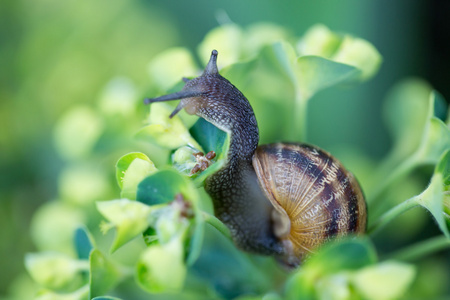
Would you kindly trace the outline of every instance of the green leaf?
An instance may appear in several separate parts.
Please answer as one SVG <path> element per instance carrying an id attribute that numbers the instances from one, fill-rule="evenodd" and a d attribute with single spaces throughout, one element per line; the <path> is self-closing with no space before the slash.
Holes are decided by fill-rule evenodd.
<path id="1" fill-rule="evenodd" d="M 284 27 L 277 25 L 273 23 L 265 22 L 251 24 L 244 32 L 244 45 L 243 49 L 245 58 L 250 57 L 257 55 L 264 46 L 274 44 L 280 41 L 287 41 L 290 37 L 288 33 Z"/>
<path id="2" fill-rule="evenodd" d="M 111 289 L 119 282 L 121 275 L 117 267 L 97 249 L 94 249 L 90 255 L 90 298 L 93 298 L 102 295 L 106 293 Z"/>
<path id="3" fill-rule="evenodd" d="M 450 234 L 445 217 L 444 210 L 448 204 L 448 195 L 446 192 L 449 188 L 449 179 L 450 175 L 449 172 L 450 150 L 447 150 L 442 156 L 436 167 L 430 183 L 426 190 L 416 197 L 417 203 L 428 209 L 437 222 L 440 229 L 445 235 L 446 237 L 450 239 Z"/>
<path id="4" fill-rule="evenodd" d="M 138 196 L 138 200 L 150 205 L 173 202 L 178 194 L 182 194 L 183 200 L 191 204 L 194 214 L 193 231 L 189 241 L 189 254 L 187 260 L 188 265 L 193 264 L 200 254 L 201 248 L 203 242 L 204 226 L 204 221 L 200 205 L 200 197 L 196 188 L 179 173 L 172 170 L 163 170 L 148 177 L 139 185 Z M 156 223 L 151 226 L 155 227 L 159 242 L 164 243 L 175 237 L 184 240 L 187 228 L 185 218 L 181 216 L 183 207 L 178 207 L 176 203 L 172 203 L 171 206 L 163 210 L 158 217 Z M 152 245 L 154 238 L 145 235 Z"/>
<path id="5" fill-rule="evenodd" d="M 318 280 L 327 276 L 343 271 L 356 270 L 376 262 L 376 254 L 373 246 L 368 238 L 346 238 L 346 239 L 329 243 L 322 247 L 319 252 L 311 256 L 298 271 L 291 275 L 286 284 L 286 293 L 287 299 L 315 299 L 315 287 Z"/>
<path id="6" fill-rule="evenodd" d="M 170 242 L 163 245 L 156 245 L 148 248 L 143 252 L 137 265 L 136 277 L 140 285 L 147 291 L 154 293 L 173 291 L 180 291 L 183 287 L 187 271 L 184 262 L 184 258 L 182 241 L 178 239 L 172 239 Z"/>
<path id="7" fill-rule="evenodd" d="M 244 30 L 235 24 L 229 23 L 216 28 L 209 32 L 201 43 L 198 48 L 198 54 L 204 66 L 208 61 L 212 50 L 215 49 L 219 51 L 220 58 L 218 61 L 219 69 L 242 61 L 248 59 L 257 55 L 263 47 L 282 41 L 288 40 L 289 36 L 286 30 L 281 26 L 270 23 L 259 23 L 253 24 Z"/>
<path id="8" fill-rule="evenodd" d="M 389 92 L 384 105 L 384 118 L 394 142 L 389 159 L 390 161 L 388 169 L 392 170 L 392 165 L 412 154 L 420 145 L 427 121 L 430 115 L 430 99 L 431 87 L 424 81 L 417 79 L 408 79 L 399 83 Z"/>
<path id="9" fill-rule="evenodd" d="M 443 122 L 434 116 L 435 108 L 443 105 L 438 101 L 444 101 L 434 91 L 427 95 L 428 87 L 422 83 L 414 81 L 410 81 L 395 89 L 391 98 L 394 104 L 389 105 L 393 109 L 387 110 L 391 126 L 391 130 L 396 138 L 395 145 L 390 155 L 379 168 L 374 181 L 379 182 L 379 186 L 371 198 L 374 204 L 380 207 L 386 197 L 382 199 L 380 197 L 388 188 L 410 173 L 416 167 L 422 165 L 433 165 L 437 163 L 444 152 L 450 148 L 450 128 Z M 397 112 L 400 121 L 395 121 Z M 416 122 L 421 125 L 415 125 Z M 408 111 L 411 113 L 404 113 Z"/>
<path id="10" fill-rule="evenodd" d="M 123 245 L 142 233 L 149 226 L 149 218 L 151 214 L 156 208 L 152 208 L 140 202 L 135 201 L 131 201 L 127 199 L 119 199 L 121 200 L 116 200 L 97 202 L 97 208 L 102 215 L 111 223 L 109 224 L 103 224 L 103 231 L 107 231 L 110 227 L 115 227 L 117 232 L 110 251 L 113 252 Z"/>
<path id="11" fill-rule="evenodd" d="M 310 28 L 305 34 L 298 44 L 298 49 L 302 55 L 310 55 L 319 56 L 340 63 L 353 66 L 359 70 L 358 76 L 354 78 L 363 81 L 368 79 L 375 75 L 379 68 L 383 58 L 373 45 L 365 40 L 347 35 L 338 34 L 330 30 L 325 26 L 321 24 L 317 24 Z"/>
<path id="12" fill-rule="evenodd" d="M 89 287 L 86 283 L 86 285 L 70 293 L 59 293 L 49 290 L 44 289 L 39 291 L 34 298 L 34 300 L 83 300 L 88 299 L 89 295 Z"/>
<path id="13" fill-rule="evenodd" d="M 69 290 L 81 285 L 81 280 L 80 271 L 87 271 L 87 265 L 84 261 L 76 260 L 66 255 L 54 252 L 43 252 L 41 253 L 30 253 L 25 255 L 25 265 L 33 280 L 43 286 L 53 290 Z"/>
<path id="14" fill-rule="evenodd" d="M 74 236 L 74 239 L 75 249 L 77 253 L 78 258 L 87 260 L 89 257 L 91 251 L 95 246 L 95 244 L 93 238 L 87 228 L 83 226 L 76 229 Z"/>
<path id="15" fill-rule="evenodd" d="M 232 299 L 239 300 L 282 300 L 282 299 L 279 295 L 273 294 L 269 294 L 267 295 L 261 296 L 249 295 L 245 295 L 234 298 Z"/>
<path id="16" fill-rule="evenodd" d="M 85 224 L 87 220 L 85 212 L 81 209 L 60 201 L 50 201 L 41 206 L 34 215 L 31 224 L 31 234 L 34 242 L 40 251 L 56 251 L 75 255 L 73 247 L 73 233 L 81 224 Z"/>
<path id="17" fill-rule="evenodd" d="M 302 99 L 310 99 L 314 94 L 323 89 L 339 84 L 351 82 L 355 77 L 359 75 L 360 70 L 353 66 L 346 64 L 340 63 L 317 56 L 302 56 L 297 59 L 296 69 L 296 75 L 298 82 L 299 90 L 302 96 Z"/>
<path id="18" fill-rule="evenodd" d="M 137 137 L 155 144 L 161 147 L 169 149 L 175 149 L 185 145 L 189 145 L 195 148 L 201 149 L 197 142 L 192 138 L 187 129 L 178 115 L 176 115 L 172 118 L 169 118 L 173 108 L 165 103 L 153 103 L 150 108 L 149 125 L 143 128 L 137 133 Z"/>
<path id="19" fill-rule="evenodd" d="M 181 76 L 188 77 L 196 76 L 198 68 L 191 53 L 186 48 L 176 47 L 175 48 L 171 48 L 159 54 L 152 59 L 149 65 L 149 72 L 152 80 L 161 90 L 167 90 L 177 83 L 181 78 Z"/>
<path id="20" fill-rule="evenodd" d="M 283 42 L 275 42 L 277 43 L 263 46 L 255 58 L 234 64 L 229 66 L 223 70 L 222 74 L 233 83 L 238 85 L 237 87 L 241 90 L 251 103 L 253 107 L 257 110 L 261 101 L 275 103 L 279 105 L 286 105 L 293 102 L 285 101 L 293 98 L 293 93 L 295 78 L 293 68 L 296 58 L 295 51 L 290 44 Z"/>
<path id="21" fill-rule="evenodd" d="M 188 255 L 186 259 L 186 266 L 192 266 L 196 262 L 199 257 L 201 253 L 204 239 L 205 224 L 202 216 L 199 212 L 201 210 L 197 210 L 195 217 L 195 224 L 194 228 L 189 244 L 189 250 Z"/>
<path id="22" fill-rule="evenodd" d="M 411 285 L 415 277 L 416 271 L 413 265 L 392 261 L 387 261 L 382 263 L 366 267 L 353 273 L 351 279 L 354 286 L 359 293 L 364 299 L 372 300 L 379 300 L 398 299 L 402 297 Z"/>
<path id="23" fill-rule="evenodd" d="M 319 279 L 315 285 L 315 291 L 317 299 L 343 300 L 353 299 L 354 293 L 351 288 L 349 283 L 348 272 L 341 272 L 336 274 L 330 275 Z"/>
<path id="24" fill-rule="evenodd" d="M 200 145 L 203 149 L 205 153 L 211 151 L 215 151 L 217 156 L 222 156 L 227 154 L 223 151 L 228 148 L 224 145 L 227 140 L 227 133 L 219 129 L 212 124 L 201 118 L 200 118 L 189 131 L 192 136 Z"/>
<path id="25" fill-rule="evenodd" d="M 116 297 L 106 296 L 98 296 L 100 297 L 96 297 L 91 300 L 123 300 L 121 299 Z"/>
<path id="26" fill-rule="evenodd" d="M 270 141 L 280 138 L 280 132 L 287 132 L 291 128 L 294 117 L 293 108 L 295 96 L 295 80 L 293 68 L 296 59 L 296 55 L 294 50 L 289 43 L 278 42 L 270 45 L 264 45 L 254 58 L 231 65 L 221 70 L 221 74 L 237 86 L 249 100 L 254 110 L 257 120 L 269 120 L 273 119 L 275 115 L 282 115 L 287 117 L 277 122 L 259 122 L 258 126 L 260 131 L 261 143 L 265 140 Z"/>
<path id="27" fill-rule="evenodd" d="M 295 71 L 295 67 L 296 56 L 295 51 L 291 45 L 285 42 L 279 42 L 262 48 L 261 52 L 258 58 L 258 63 L 263 65 L 259 67 L 266 72 L 274 73 L 276 77 L 277 76 L 281 76 L 278 80 L 286 81 L 292 84 L 296 84 L 297 82 Z"/>
<path id="28" fill-rule="evenodd" d="M 418 155 L 424 163 L 436 163 L 444 152 L 450 148 L 450 128 L 443 122 L 435 117 L 431 117 L 425 132 L 425 136 L 423 138 L 422 145 L 418 151 Z"/>
<path id="29" fill-rule="evenodd" d="M 450 148 L 450 130 L 446 124 L 434 116 L 435 107 L 442 105 L 437 102 L 444 101 L 436 93 L 431 91 L 430 87 L 426 83 L 416 80 L 409 80 L 398 85 L 390 94 L 386 103 L 386 120 L 394 138 L 394 146 L 389 159 L 391 165 L 409 156 L 413 156 L 417 160 L 416 164 L 430 163 L 435 164 L 438 160 L 444 151 Z M 386 168 L 390 170 L 392 166 Z"/>
<path id="30" fill-rule="evenodd" d="M 138 185 L 137 196 L 137 200 L 148 205 L 164 204 L 173 201 L 178 193 L 180 193 L 182 186 L 186 185 L 186 182 L 182 175 L 175 171 L 170 169 L 166 169 L 155 173 L 151 175 L 146 178 Z"/>
<path id="31" fill-rule="evenodd" d="M 445 217 L 450 218 L 449 215 L 450 195 L 448 191 L 449 190 L 450 176 L 450 148 L 440 158 L 436 166 L 429 186 L 420 194 L 402 202 L 384 214 L 372 228 L 372 230 L 375 230 L 393 219 L 397 216 L 415 206 L 420 205 L 429 211 L 435 219 L 439 227 L 446 237 L 450 238 L 449 232 Z"/>
<path id="32" fill-rule="evenodd" d="M 194 214 L 193 232 L 189 244 L 190 249 L 187 260 L 188 264 L 192 264 L 198 257 L 200 253 L 203 240 L 204 222 L 200 206 L 200 197 L 196 188 L 179 173 L 170 169 L 158 172 L 146 178 L 139 184 L 137 200 L 149 205 L 162 204 L 173 202 L 178 194 L 181 194 L 185 201 L 191 204 Z M 172 205 L 161 211 L 155 224 L 151 225 L 155 227 L 159 242 L 164 243 L 175 237 L 184 240 L 187 228 L 186 221 L 182 214 L 182 207 L 177 207 L 175 202 Z M 154 237 L 143 235 L 149 240 L 150 244 L 153 244 Z"/>
<path id="33" fill-rule="evenodd" d="M 216 157 L 213 161 L 213 163 L 207 170 L 200 173 L 192 174 L 190 173 L 191 171 L 197 163 L 197 159 L 193 156 L 194 153 L 200 152 L 199 148 L 195 148 L 188 146 L 184 146 L 177 149 L 172 155 L 172 163 L 175 168 L 184 175 L 191 176 L 198 179 L 196 181 L 197 185 L 201 185 L 206 177 L 220 169 L 223 164 L 221 160 L 225 158 L 228 150 L 229 142 L 229 135 L 205 120 L 201 118 L 189 129 L 191 135 L 199 144 L 205 153 L 212 151 L 216 152 Z"/>
<path id="34" fill-rule="evenodd" d="M 118 184 L 121 189 L 123 188 L 123 183 L 124 177 L 128 168 L 135 159 L 140 159 L 148 162 L 151 163 L 151 161 L 145 154 L 138 152 L 133 152 L 122 156 L 117 162 L 116 165 L 116 179 Z"/>
<path id="35" fill-rule="evenodd" d="M 434 116 L 442 120 L 447 120 L 447 125 L 449 125 L 448 122 L 450 121 L 449 118 L 450 107 L 449 107 L 447 102 L 443 96 L 442 94 L 435 90 L 433 90 L 434 102 Z"/>
<path id="36" fill-rule="evenodd" d="M 440 160 L 435 169 L 435 173 L 441 174 L 443 183 L 444 191 L 449 191 L 450 189 L 450 150 L 449 148 L 442 156 Z"/>
<path id="37" fill-rule="evenodd" d="M 199 119 L 190 130 L 192 135 L 200 144 L 205 151 L 205 153 L 212 151 L 216 152 L 216 157 L 213 164 L 209 166 L 206 170 L 194 175 L 195 179 L 195 184 L 198 186 L 202 185 L 204 181 L 207 177 L 221 169 L 225 163 L 227 157 L 229 146 L 229 135 L 203 119 Z"/>
<path id="38" fill-rule="evenodd" d="M 260 91 L 255 92 L 256 97 L 262 95 L 259 99 L 266 99 L 274 102 L 282 108 L 284 114 L 288 116 L 284 127 L 279 129 L 284 132 L 288 132 L 287 136 L 291 139 L 296 140 L 305 140 L 306 134 L 307 102 L 315 93 L 323 89 L 334 85 L 353 82 L 360 72 L 357 68 L 346 64 L 338 63 L 328 59 L 316 56 L 302 56 L 297 58 L 294 50 L 290 44 L 281 42 L 263 48 L 257 59 L 258 67 L 252 75 L 253 79 L 258 82 Z M 286 99 L 292 99 L 292 101 L 286 101 Z"/>
<path id="39" fill-rule="evenodd" d="M 248 60 L 241 62 L 237 62 L 228 66 L 227 66 L 220 70 L 220 74 L 224 77 L 228 79 L 229 81 L 239 85 L 238 89 L 242 91 L 249 83 L 253 83 L 254 79 L 253 78 L 254 74 L 253 73 L 257 67 L 257 59 Z M 247 95 L 247 93 L 245 90 L 244 94 Z"/>
<path id="40" fill-rule="evenodd" d="M 183 176 L 174 170 L 169 169 L 160 171 L 148 177 L 139 184 L 137 200 L 150 205 L 171 203 L 171 205 L 162 210 L 157 218 L 156 223 L 150 224 L 155 227 L 159 243 L 165 243 L 175 237 L 184 241 L 187 228 L 186 219 L 182 216 L 184 207 L 178 207 L 176 203 L 172 203 L 178 194 L 182 195 L 183 199 L 191 205 L 194 213 L 193 230 L 189 245 L 189 254 L 186 262 L 190 265 L 197 259 L 200 253 L 203 240 L 204 222 L 200 206 L 200 197 L 196 188 Z M 144 236 L 152 245 L 154 240 L 152 236 L 155 232 L 151 231 L 150 236 L 144 233 Z"/>
<path id="41" fill-rule="evenodd" d="M 186 195 L 187 199 L 191 204 L 194 211 L 194 225 L 191 221 L 191 236 L 189 242 L 189 250 L 188 255 L 186 259 L 186 263 L 189 267 L 193 265 L 200 255 L 202 248 L 204 238 L 205 224 L 202 208 L 200 204 L 201 200 L 198 190 L 192 184 L 188 184 L 183 190 L 183 195 Z"/>
<path id="42" fill-rule="evenodd" d="M 151 174 L 157 171 L 156 167 L 150 159 L 143 153 L 136 152 L 134 153 L 130 153 L 123 156 L 119 159 L 116 165 L 116 178 L 118 183 L 122 190 L 121 195 L 122 198 L 126 198 L 132 200 L 136 200 L 137 187 L 140 182 L 146 177 Z"/>
<path id="43" fill-rule="evenodd" d="M 160 244 L 164 244 L 169 242 L 173 239 L 178 239 L 183 242 L 186 237 L 186 234 L 190 224 L 188 220 L 181 215 L 181 207 L 178 207 L 178 204 L 172 203 L 172 205 L 168 206 L 160 212 L 156 221 L 152 226 L 154 227 Z"/>
<path id="44" fill-rule="evenodd" d="M 144 241 L 147 246 L 151 246 L 157 244 L 158 244 L 158 238 L 156 230 L 152 226 L 148 227 L 146 231 L 143 232 Z"/>
<path id="45" fill-rule="evenodd" d="M 336 33 L 330 30 L 329 28 L 322 24 L 316 24 L 309 28 L 305 33 L 298 43 L 297 48 L 301 55 L 311 55 L 320 56 L 326 58 L 331 58 L 338 48 L 342 41 L 340 36 Z"/>
<path id="46" fill-rule="evenodd" d="M 203 64 L 206 65 L 209 60 L 212 50 L 216 50 L 219 52 L 220 58 L 217 63 L 220 70 L 224 66 L 237 62 L 241 55 L 243 42 L 243 33 L 240 27 L 234 24 L 226 24 L 210 30 L 199 45 L 198 48 L 198 55 Z"/>
<path id="47" fill-rule="evenodd" d="M 376 74 L 382 62 L 382 57 L 375 47 L 370 43 L 365 40 L 346 35 L 343 39 L 338 49 L 331 59 L 334 61 L 356 67 L 360 70 L 360 72 L 357 79 L 361 81 L 367 80 Z"/>
<path id="48" fill-rule="evenodd" d="M 359 238 L 347 238 L 343 240 L 334 241 L 324 246 L 305 263 L 304 268 L 311 270 L 314 270 L 314 273 L 329 274 L 344 270 L 353 270 L 375 263 L 377 259 L 376 253 L 374 247 L 368 238 L 363 237 Z"/>

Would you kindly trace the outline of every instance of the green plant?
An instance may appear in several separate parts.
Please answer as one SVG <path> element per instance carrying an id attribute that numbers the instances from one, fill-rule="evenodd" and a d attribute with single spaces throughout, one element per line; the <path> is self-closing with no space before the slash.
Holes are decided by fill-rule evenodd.
<path id="1" fill-rule="evenodd" d="M 450 117 L 445 124 L 435 113 L 441 114 L 442 98 L 421 81 L 411 80 L 398 86 L 390 95 L 386 104 L 387 123 L 394 139 L 394 145 L 390 154 L 374 171 L 362 163 L 363 157 L 353 157 L 350 164 L 366 192 L 370 217 L 367 237 L 338 240 L 327 244 L 294 272 L 285 272 L 270 258 L 251 255 L 238 251 L 230 241 L 228 229 L 214 216 L 210 200 L 202 188 L 205 178 L 220 168 L 228 149 L 228 136 L 210 124 L 183 113 L 170 119 L 171 104 L 152 104 L 146 126 L 139 131 L 136 137 L 152 145 L 146 153 L 132 152 L 121 157 L 116 166 L 116 178 L 121 190 L 120 199 L 97 202 L 96 207 L 105 220 L 100 226 L 108 239 L 96 238 L 83 226 L 74 232 L 74 256 L 49 253 L 29 254 L 26 258 L 26 265 L 33 279 L 45 288 L 38 294 L 37 299 L 115 299 L 106 294 L 124 298 L 145 298 L 148 293 L 163 300 L 172 297 L 191 299 L 231 298 L 248 299 L 395 299 L 405 294 L 416 276 L 416 266 L 410 262 L 450 245 L 447 221 L 450 213 Z M 199 46 L 199 58 L 206 59 L 213 48 L 219 49 L 221 74 L 239 87 L 254 107 L 263 141 L 279 140 L 308 141 L 306 121 L 308 104 L 316 93 L 332 86 L 349 86 L 369 79 L 376 73 L 381 62 L 381 56 L 369 42 L 354 37 L 335 33 L 320 24 L 312 28 L 298 42 L 280 27 L 264 24 L 243 30 L 236 25 L 225 25 L 210 32 Z M 387 224 L 414 206 L 422 206 L 432 214 L 444 236 L 427 240 L 379 259 L 371 238 Z M 163 53 L 151 61 L 150 71 L 154 84 L 146 93 L 154 94 L 180 89 L 180 76 L 194 76 L 199 68 L 188 50 L 176 47 Z M 412 172 L 422 165 L 433 166 L 430 184 L 415 196 L 403 198 L 403 193 L 415 192 L 417 187 L 409 181 Z M 196 163 L 193 153 L 211 150 L 217 154 L 214 164 L 204 172 L 190 176 L 190 171 Z M 113 238 L 110 231 L 113 227 L 116 231 Z M 287 116 L 278 121 L 275 116 Z"/>

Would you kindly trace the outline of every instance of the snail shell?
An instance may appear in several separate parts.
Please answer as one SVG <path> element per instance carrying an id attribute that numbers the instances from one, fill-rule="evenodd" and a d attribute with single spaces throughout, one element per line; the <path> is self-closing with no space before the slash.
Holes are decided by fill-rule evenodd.
<path id="1" fill-rule="evenodd" d="M 253 158 L 253 163 L 260 185 L 266 196 L 275 208 L 272 215 L 275 235 L 285 243 L 285 247 L 290 250 L 288 261 L 295 264 L 297 260 L 301 260 L 329 238 L 342 236 L 351 233 L 363 233 L 366 227 L 366 206 L 362 192 L 354 176 L 344 168 L 340 162 L 328 153 L 313 146 L 302 144 L 277 143 L 259 146 Z"/>

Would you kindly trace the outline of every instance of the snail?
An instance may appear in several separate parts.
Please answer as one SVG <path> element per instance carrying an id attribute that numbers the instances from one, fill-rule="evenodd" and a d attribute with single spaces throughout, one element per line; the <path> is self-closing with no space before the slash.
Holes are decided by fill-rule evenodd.
<path id="1" fill-rule="evenodd" d="M 144 99 L 145 104 L 174 100 L 181 100 L 170 116 L 171 118 L 183 108 L 189 114 L 194 114 L 204 119 L 223 131 L 228 133 L 230 137 L 229 149 L 224 166 L 205 180 L 204 187 L 212 199 L 215 214 L 230 230 L 234 243 L 243 250 L 264 255 L 272 255 L 287 266 L 294 267 L 298 265 L 326 241 L 333 237 L 364 233 L 366 226 L 366 205 L 360 186 L 352 174 L 345 169 L 339 161 L 323 150 L 311 145 L 291 143 L 277 143 L 258 146 L 259 134 L 257 123 L 253 110 L 245 96 L 233 85 L 219 74 L 217 66 L 217 51 L 213 50 L 209 61 L 202 75 L 193 79 L 183 78 L 185 85 L 181 91 L 155 98 Z"/>

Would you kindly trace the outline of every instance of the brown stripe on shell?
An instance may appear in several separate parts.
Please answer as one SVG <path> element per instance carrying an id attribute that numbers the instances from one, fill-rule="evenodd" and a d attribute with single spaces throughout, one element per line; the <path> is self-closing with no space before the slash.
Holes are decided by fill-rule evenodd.
<path id="1" fill-rule="evenodd" d="M 365 228 L 365 202 L 359 186 L 352 174 L 345 170 L 343 166 L 328 153 L 312 146 L 289 143 L 287 144 L 271 144 L 258 147 L 253 160 L 253 165 L 258 176 L 259 184 L 280 215 L 290 219 L 284 221 L 291 225 L 281 228 L 288 228 L 288 232 L 283 233 L 278 237 L 292 244 L 292 255 L 299 259 L 311 252 L 331 236 L 342 236 L 350 232 L 363 232 Z"/>
<path id="2" fill-rule="evenodd" d="M 367 210 L 366 203 L 363 201 L 359 201 L 359 199 L 365 199 L 357 181 L 350 172 L 349 177 L 351 180 L 349 185 L 347 194 L 352 195 L 349 202 L 349 213 L 352 217 L 349 222 L 348 232 L 361 233 L 366 230 Z"/>
<path id="3" fill-rule="evenodd" d="M 331 201 L 327 208 L 327 212 L 329 213 L 329 221 L 325 227 L 327 229 L 324 233 L 323 239 L 327 239 L 334 236 L 338 234 L 341 229 L 339 225 L 339 221 L 343 218 L 341 211 L 342 211 L 342 204 L 338 202 L 334 195 L 335 189 L 334 185 L 329 183 L 329 184 L 324 185 L 324 189 L 321 195 L 324 199 L 331 199 L 334 201 Z"/>

